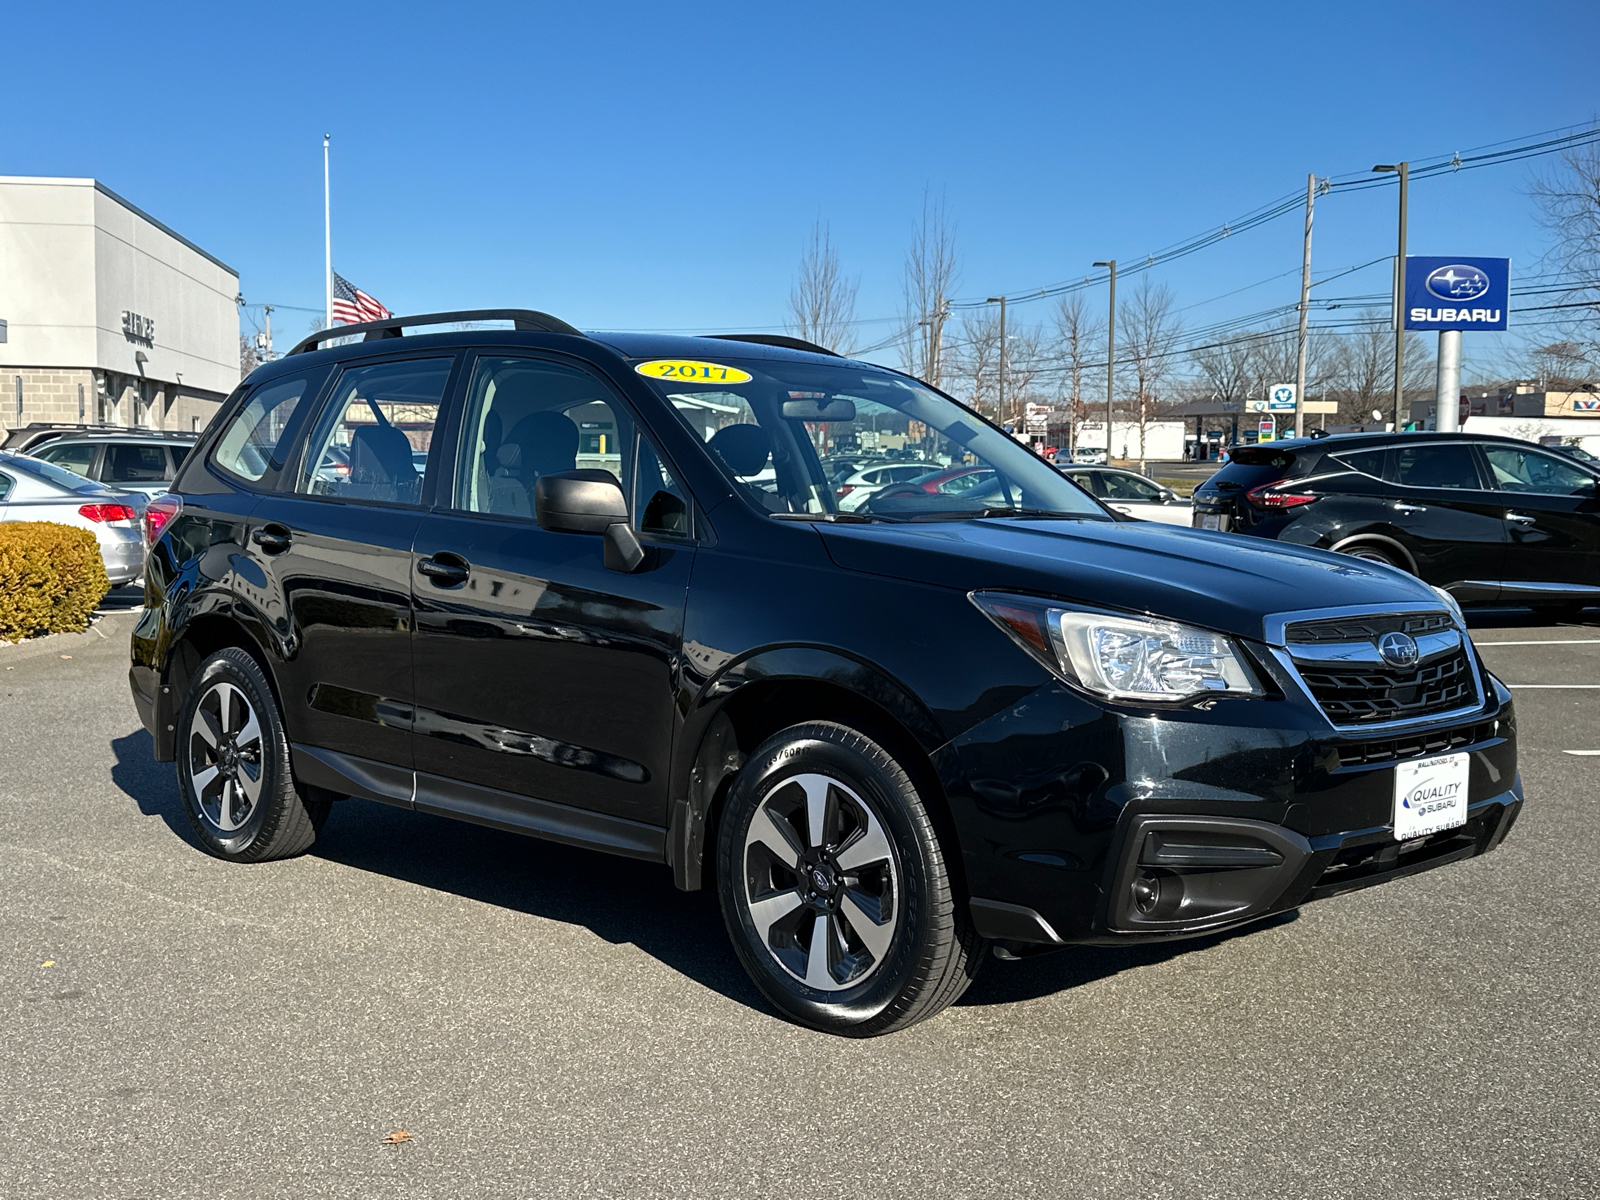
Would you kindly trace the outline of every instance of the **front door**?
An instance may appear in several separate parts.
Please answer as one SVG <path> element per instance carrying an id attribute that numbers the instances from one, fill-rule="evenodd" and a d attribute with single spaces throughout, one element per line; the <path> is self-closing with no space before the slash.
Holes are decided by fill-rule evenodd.
<path id="1" fill-rule="evenodd" d="M 1503 578 L 1510 584 L 1523 583 L 1569 585 L 1586 588 L 1600 588 L 1600 500 L 1596 500 L 1596 477 L 1576 464 L 1544 451 L 1512 446 L 1485 444 L 1482 449 L 1502 506 L 1508 542 Z"/>
<path id="2" fill-rule="evenodd" d="M 564 814 L 586 809 L 647 826 L 664 826 L 684 605 L 694 552 L 687 499 L 610 387 L 581 367 L 535 357 L 486 355 L 476 360 L 453 435 L 453 482 L 421 524 L 414 553 L 417 806 L 560 835 Z M 579 468 L 604 469 L 625 483 L 634 520 L 648 549 L 645 563 L 632 575 L 605 568 L 602 537 L 545 531 L 534 519 L 533 491 L 540 476 Z M 619 850 L 633 837 L 619 824 Z"/>
<path id="3" fill-rule="evenodd" d="M 283 483 L 249 515 L 249 554 L 262 576 L 259 608 L 272 623 L 284 662 L 279 674 L 290 741 L 350 758 L 410 771 L 411 633 L 410 552 L 422 514 L 424 470 L 438 413 L 456 358 L 442 355 L 381 360 L 348 365 L 335 381 L 304 442 L 303 452 L 282 473 Z M 391 772 L 383 774 L 409 802 L 409 780 Z"/>
<path id="4" fill-rule="evenodd" d="M 1395 446 L 1388 451 L 1387 479 L 1394 485 L 1389 490 L 1392 529 L 1414 558 L 1420 578 L 1436 586 L 1499 580 L 1505 553 L 1504 501 L 1483 481 L 1474 447 L 1469 443 L 1451 440 Z"/>

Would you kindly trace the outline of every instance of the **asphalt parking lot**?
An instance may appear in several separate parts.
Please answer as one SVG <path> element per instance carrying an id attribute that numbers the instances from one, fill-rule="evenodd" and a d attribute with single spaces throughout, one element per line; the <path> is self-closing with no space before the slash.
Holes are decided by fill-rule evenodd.
<path id="1" fill-rule="evenodd" d="M 665 870 L 358 801 L 341 803 L 309 856 L 244 868 L 206 857 L 192 843 L 170 765 L 154 763 L 125 686 L 127 613 L 67 650 L 0 648 L 0 1063 L 0 1196 L 37 1197 L 523 1196 L 846 1197 L 1571 1197 L 1600 1195 L 1600 932 L 1595 899 L 1600 893 L 1600 623 L 1547 625 L 1509 609 L 1474 615 L 1475 636 L 1489 665 L 1517 691 L 1528 807 L 1506 844 L 1488 857 L 1328 901 L 1247 932 L 1162 948 L 1071 950 L 1022 963 L 992 962 L 959 1006 L 909 1032 L 863 1043 L 823 1037 L 778 1020 L 739 970 L 711 895 L 676 893 Z"/>

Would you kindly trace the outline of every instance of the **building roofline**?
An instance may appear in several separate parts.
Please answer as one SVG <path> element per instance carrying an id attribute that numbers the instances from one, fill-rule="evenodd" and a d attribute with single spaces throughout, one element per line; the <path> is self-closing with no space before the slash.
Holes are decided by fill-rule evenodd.
<path id="1" fill-rule="evenodd" d="M 91 178 L 61 177 L 0 176 L 0 183 L 44 184 L 90 186 L 195 252 L 238 279 L 239 272 L 218 258 L 129 201 L 99 181 Z"/>

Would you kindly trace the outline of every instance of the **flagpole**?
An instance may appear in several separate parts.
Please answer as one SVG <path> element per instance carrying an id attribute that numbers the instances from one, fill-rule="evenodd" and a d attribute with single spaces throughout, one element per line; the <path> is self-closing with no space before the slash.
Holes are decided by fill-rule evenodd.
<path id="1" fill-rule="evenodd" d="M 331 212 L 329 198 L 329 145 L 330 135 L 325 133 L 324 142 L 324 206 L 325 230 L 325 328 L 331 329 L 332 323 L 333 276 L 331 257 Z"/>

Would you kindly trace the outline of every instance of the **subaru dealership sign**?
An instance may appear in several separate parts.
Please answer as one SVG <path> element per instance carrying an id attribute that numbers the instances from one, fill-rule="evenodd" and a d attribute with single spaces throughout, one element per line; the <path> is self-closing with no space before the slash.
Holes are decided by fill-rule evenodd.
<path id="1" fill-rule="evenodd" d="M 1505 330 L 1507 325 L 1510 259 L 1502 258 L 1408 256 L 1406 260 L 1405 329 L 1413 330 Z"/>

